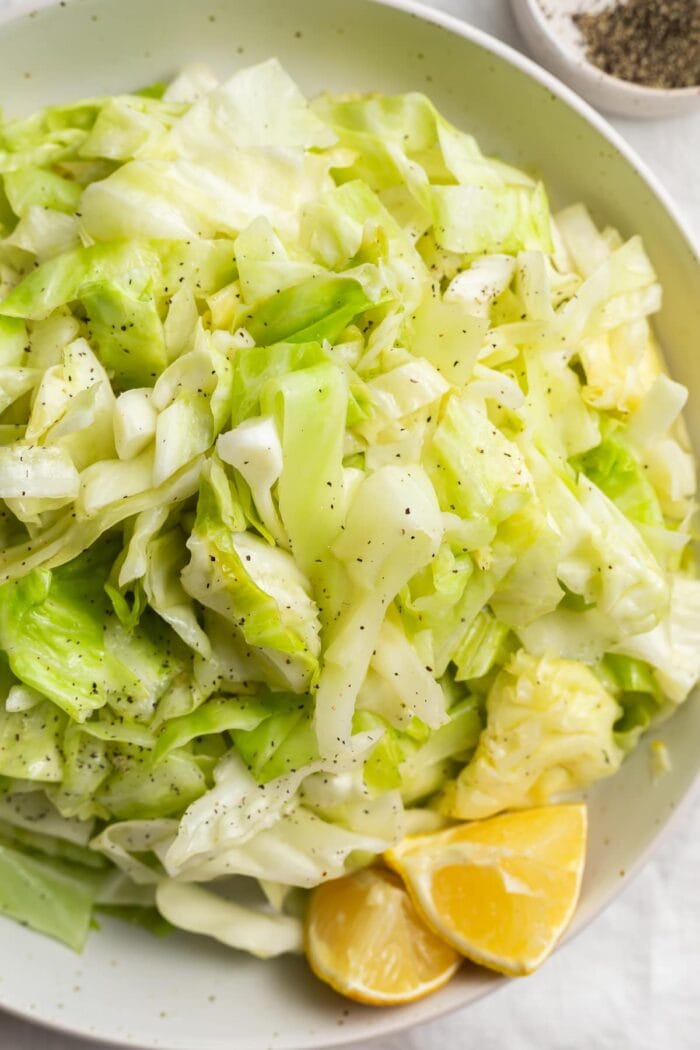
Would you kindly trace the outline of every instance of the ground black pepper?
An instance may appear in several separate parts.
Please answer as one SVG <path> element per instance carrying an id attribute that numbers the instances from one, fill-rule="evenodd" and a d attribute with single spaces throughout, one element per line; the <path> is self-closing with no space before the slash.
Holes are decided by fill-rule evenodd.
<path id="1" fill-rule="evenodd" d="M 658 88 L 680 88 L 700 85 L 700 0 L 627 0 L 594 13 L 582 13 L 572 16 L 586 43 L 586 57 L 606 73 L 643 85 Z"/>

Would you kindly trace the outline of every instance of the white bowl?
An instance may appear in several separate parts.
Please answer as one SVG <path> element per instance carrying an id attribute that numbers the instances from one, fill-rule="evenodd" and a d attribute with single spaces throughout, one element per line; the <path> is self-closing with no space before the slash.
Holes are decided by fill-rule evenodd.
<path id="1" fill-rule="evenodd" d="M 665 288 L 665 307 L 658 326 L 674 376 L 691 387 L 690 427 L 700 448 L 700 266 L 675 208 L 641 162 L 599 116 L 545 72 L 509 48 L 454 19 L 399 0 L 384 5 L 367 0 L 324 0 L 322 18 L 315 0 L 97 0 L 75 0 L 13 21 L 0 29 L 0 98 L 9 113 L 25 112 L 46 102 L 133 88 L 171 75 L 187 61 L 209 61 L 221 74 L 276 53 L 308 93 L 330 89 L 426 90 L 451 119 L 473 130 L 485 148 L 541 172 L 556 202 L 587 200 L 598 220 L 615 223 L 625 234 L 641 232 Z M 8 921 L 0 920 L 0 1006 L 48 1025 L 125 1045 L 174 1050 L 276 1050 L 325 1046 L 383 1034 L 426 1021 L 468 1003 L 497 986 L 500 979 L 469 966 L 442 992 L 417 1004 L 391 1011 L 352 1006 L 312 979 L 301 958 L 262 963 L 183 933 L 163 940 L 111 920 L 91 936 L 83 957 Z M 696 778 L 699 769 L 700 705 L 695 699 L 653 735 L 668 743 L 674 768 L 653 787 L 644 745 L 617 775 L 590 794 L 590 853 L 581 903 L 572 928 L 575 933 L 605 905 L 641 863 Z"/>
<path id="2" fill-rule="evenodd" d="M 674 89 L 650 88 L 609 75 L 587 60 L 581 35 L 570 20 L 573 14 L 602 8 L 610 5 L 611 0 L 511 0 L 511 6 L 517 23 L 530 51 L 537 60 L 573 88 L 593 105 L 609 113 L 630 117 L 658 118 L 692 111 L 700 107 L 700 86 Z"/>

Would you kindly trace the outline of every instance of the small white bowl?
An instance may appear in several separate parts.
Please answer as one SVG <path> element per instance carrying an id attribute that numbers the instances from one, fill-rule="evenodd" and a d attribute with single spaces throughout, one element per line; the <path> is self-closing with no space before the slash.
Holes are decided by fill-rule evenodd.
<path id="1" fill-rule="evenodd" d="M 572 19 L 574 14 L 599 10 L 610 5 L 611 0 L 511 0 L 512 9 L 519 28 L 533 56 L 597 108 L 613 114 L 630 117 L 657 118 L 691 111 L 700 106 L 700 86 L 671 89 L 645 87 L 613 76 L 602 71 L 585 57 L 585 44 Z"/>

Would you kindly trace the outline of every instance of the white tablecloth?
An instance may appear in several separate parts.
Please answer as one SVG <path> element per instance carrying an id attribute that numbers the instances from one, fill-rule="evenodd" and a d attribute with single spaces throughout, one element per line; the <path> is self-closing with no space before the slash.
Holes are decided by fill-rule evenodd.
<path id="1" fill-rule="evenodd" d="M 683 811 L 652 862 L 601 917 L 527 982 L 511 982 L 496 994 L 468 1009 L 409 1033 L 362 1044 L 361 1050 L 461 1050 L 472 1045 L 480 1050 L 696 1050 L 700 1045 L 700 905 L 698 877 L 700 870 L 700 801 L 699 797 Z M 700 236 L 700 179 L 696 168 L 700 157 L 700 111 L 689 117 L 647 123 L 622 120 L 613 121 L 665 183 Z M 517 47 L 521 44 L 506 0 L 435 0 L 432 5 L 462 17 Z M 97 1050 L 98 1045 L 45 1031 L 0 1014 L 0 1049 L 12 1050 Z"/>

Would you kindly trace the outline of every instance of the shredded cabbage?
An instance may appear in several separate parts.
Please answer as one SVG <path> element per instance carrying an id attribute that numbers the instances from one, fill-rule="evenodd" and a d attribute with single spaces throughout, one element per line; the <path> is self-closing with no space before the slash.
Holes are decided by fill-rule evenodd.
<path id="1" fill-rule="evenodd" d="M 661 303 L 661 289 L 641 240 L 598 228 L 582 203 L 552 216 L 543 184 L 482 150 L 420 94 L 323 96 L 309 103 L 279 64 L 271 59 L 221 82 L 202 66 L 186 70 L 168 87 L 54 107 L 0 126 L 0 778 L 0 911 L 80 949 L 99 907 L 153 926 L 167 922 L 263 957 L 300 949 L 299 897 L 320 882 L 363 866 L 406 834 L 550 800 L 615 772 L 649 725 L 684 701 L 699 679 L 700 590 L 691 551 L 696 469 L 680 414 L 688 393 L 665 375 L 650 319 Z"/>

